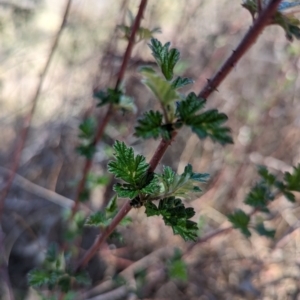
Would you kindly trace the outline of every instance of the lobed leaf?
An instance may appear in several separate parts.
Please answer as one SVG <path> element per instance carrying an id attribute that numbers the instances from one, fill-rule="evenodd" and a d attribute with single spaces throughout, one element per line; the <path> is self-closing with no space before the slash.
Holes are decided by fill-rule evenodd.
<path id="1" fill-rule="evenodd" d="M 163 74 L 167 80 L 172 80 L 173 76 L 173 71 L 176 64 L 179 61 L 180 55 L 179 51 L 175 48 L 173 48 L 169 50 L 170 43 L 169 42 L 164 45 L 160 44 L 162 43 L 156 39 L 152 38 L 150 43 L 149 46 L 152 51 L 152 54 L 160 68 Z"/>
<path id="2" fill-rule="evenodd" d="M 158 207 L 150 201 L 147 201 L 145 205 L 147 210 L 145 212 L 147 216 L 161 215 L 166 225 L 172 227 L 173 232 L 175 235 L 179 235 L 185 240 L 191 240 L 195 241 L 197 237 L 197 233 L 198 229 L 197 224 L 189 219 L 194 216 L 195 213 L 193 208 L 185 208 L 185 207 L 180 199 L 173 197 L 169 197 L 163 199 L 159 201 Z"/>
<path id="3" fill-rule="evenodd" d="M 248 227 L 250 220 L 250 216 L 248 215 L 243 211 L 239 209 L 240 210 L 236 210 L 232 215 L 231 213 L 228 217 L 229 221 L 234 225 L 232 226 L 240 230 L 246 237 L 250 237 L 251 236 L 251 232 L 249 231 Z"/>

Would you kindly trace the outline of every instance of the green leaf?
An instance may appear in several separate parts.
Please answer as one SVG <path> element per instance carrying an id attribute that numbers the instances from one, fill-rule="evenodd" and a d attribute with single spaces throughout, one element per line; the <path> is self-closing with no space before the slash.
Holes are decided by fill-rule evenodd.
<path id="1" fill-rule="evenodd" d="M 90 215 L 87 219 L 85 223 L 86 226 L 97 226 L 95 227 L 103 226 L 107 226 L 109 223 L 104 212 L 99 211 Z"/>
<path id="2" fill-rule="evenodd" d="M 228 217 L 229 221 L 233 224 L 233 227 L 239 229 L 246 237 L 250 237 L 251 236 L 251 232 L 249 231 L 248 227 L 250 220 L 250 216 L 245 213 L 244 211 L 240 210 L 236 210 L 234 213 L 229 215 Z"/>
<path id="3" fill-rule="evenodd" d="M 245 200 L 244 203 L 253 207 L 267 212 L 268 210 L 267 206 L 271 200 L 272 201 L 273 201 L 275 196 L 274 195 L 271 191 L 269 187 L 263 182 L 259 182 L 261 183 L 257 183 L 254 187 L 252 187 Z"/>
<path id="4" fill-rule="evenodd" d="M 139 42 L 139 41 L 152 38 L 155 33 L 161 33 L 161 29 L 157 27 L 152 29 L 153 30 L 147 29 L 149 28 L 140 27 L 137 32 L 136 37 L 137 35 L 137 42 Z M 131 32 L 131 27 L 133 26 L 119 25 L 117 27 L 124 35 L 123 37 L 127 39 L 129 39 Z"/>
<path id="5" fill-rule="evenodd" d="M 71 286 L 71 279 L 69 275 L 68 274 L 64 274 L 66 275 L 60 277 L 58 281 L 58 285 L 63 292 L 66 293 L 70 290 Z"/>
<path id="6" fill-rule="evenodd" d="M 113 104 L 119 104 L 120 102 L 121 96 L 122 98 L 123 93 L 121 90 L 117 90 L 109 88 L 106 91 L 104 90 L 95 91 L 93 96 L 99 100 L 98 105 L 96 106 L 100 106 L 105 105 L 110 103 Z"/>
<path id="7" fill-rule="evenodd" d="M 89 144 L 82 144 L 77 147 L 76 150 L 78 154 L 87 158 L 87 159 L 91 159 L 94 155 L 96 151 L 96 147 L 92 144 L 91 143 Z"/>
<path id="8" fill-rule="evenodd" d="M 205 173 L 195 173 L 192 171 L 192 167 L 189 163 L 185 168 L 183 173 L 180 175 L 176 174 L 170 167 L 164 166 L 163 171 L 161 175 L 156 175 L 160 183 L 160 190 L 155 193 L 152 198 L 158 198 L 174 196 L 175 197 L 186 198 L 190 198 L 192 192 L 201 192 L 199 185 L 201 183 L 206 183 L 209 178 L 209 174 Z"/>
<path id="9" fill-rule="evenodd" d="M 148 67 L 143 67 L 139 69 L 144 78 L 142 81 L 153 93 L 156 97 L 164 106 L 173 102 L 178 99 L 179 99 L 179 96 L 170 83 L 159 76 L 158 76 L 152 68 Z"/>
<path id="10" fill-rule="evenodd" d="M 288 172 L 286 172 L 284 176 L 284 180 L 286 184 L 286 189 L 290 190 L 291 191 L 300 191 L 300 163 L 297 167 L 293 167 L 293 173 L 291 174 Z"/>
<path id="11" fill-rule="evenodd" d="M 193 208 L 185 208 L 185 207 L 180 199 L 173 197 L 169 197 L 163 199 L 159 201 L 158 207 L 148 200 L 145 205 L 147 210 L 145 212 L 147 216 L 160 215 L 162 216 L 164 221 L 167 226 L 171 226 L 175 235 L 180 235 L 185 241 L 191 240 L 195 241 L 197 237 L 197 233 L 198 229 L 197 224 L 189 219 L 194 216 L 195 213 Z"/>
<path id="12" fill-rule="evenodd" d="M 205 139 L 203 138 L 210 137 L 213 141 L 217 141 L 221 144 L 233 143 L 232 137 L 230 135 L 230 129 L 227 127 L 222 127 L 222 124 L 227 121 L 228 117 L 224 114 L 220 113 L 216 110 L 209 110 L 201 114 L 195 114 L 205 106 L 206 99 L 199 99 L 194 93 L 190 93 L 185 100 L 182 101 L 178 104 L 176 114 L 182 122 L 191 128 L 193 132 L 197 134 L 200 139 Z"/>
<path id="13" fill-rule="evenodd" d="M 167 264 L 167 268 L 168 274 L 171 279 L 180 280 L 186 282 L 188 278 L 187 270 L 187 266 L 186 264 L 182 259 L 182 254 L 180 250 L 176 248 L 173 256 L 169 261 Z"/>
<path id="14" fill-rule="evenodd" d="M 83 121 L 82 122 L 79 126 L 79 130 L 80 130 L 79 136 L 80 138 L 89 139 L 89 140 L 93 138 L 96 128 L 96 123 L 94 118 L 88 118 Z"/>
<path id="15" fill-rule="evenodd" d="M 152 54 L 160 68 L 162 72 L 167 80 L 171 80 L 173 77 L 173 71 L 176 64 L 179 61 L 180 55 L 179 51 L 175 48 L 173 48 L 169 50 L 170 43 L 169 42 L 164 45 L 163 45 L 156 39 L 152 38 L 150 43 L 149 46 L 152 51 Z"/>
<path id="16" fill-rule="evenodd" d="M 162 114 L 158 111 L 155 112 L 151 110 L 147 112 L 146 112 L 142 118 L 138 120 L 138 126 L 134 128 L 136 130 L 135 134 L 137 137 L 141 137 L 145 139 L 152 138 L 156 139 L 161 136 L 166 134 L 170 136 L 170 132 L 166 131 L 164 127 L 162 127 L 163 118 Z"/>
<path id="17" fill-rule="evenodd" d="M 173 81 L 171 85 L 174 89 L 178 89 L 190 84 L 192 84 L 194 81 L 192 79 L 188 78 L 183 78 L 179 76 L 175 79 Z"/>
<path id="18" fill-rule="evenodd" d="M 118 183 L 114 185 L 113 190 L 117 193 L 118 197 L 123 198 L 128 198 L 132 199 L 138 196 L 139 192 L 139 191 L 138 187 L 133 186 L 130 184 L 122 184 Z"/>
<path id="19" fill-rule="evenodd" d="M 121 179 L 133 186 L 133 188 L 139 188 L 141 185 L 141 180 L 147 176 L 148 168 L 149 170 L 149 165 L 146 161 L 145 157 L 141 155 L 134 156 L 134 152 L 132 148 L 126 146 L 124 142 L 116 141 L 114 145 L 114 151 L 115 161 L 110 161 L 108 164 L 108 171 L 114 174 L 116 178 Z"/>
<path id="20" fill-rule="evenodd" d="M 51 287 L 55 285 L 58 279 L 60 274 L 58 272 L 54 271 L 43 270 L 37 269 L 32 269 L 28 274 L 28 281 L 29 285 L 35 287 L 39 287 L 44 285 L 48 285 Z"/>
<path id="21" fill-rule="evenodd" d="M 118 104 L 115 105 L 115 107 L 120 109 L 124 112 L 130 112 L 135 113 L 137 112 L 137 108 L 134 102 L 134 98 L 130 97 L 126 95 L 122 95 L 119 100 Z"/>
<path id="22" fill-rule="evenodd" d="M 55 261 L 58 255 L 58 245 L 55 243 L 51 243 L 48 248 L 46 255 L 46 260 L 50 263 L 56 262 Z"/>
<path id="23" fill-rule="evenodd" d="M 265 181 L 267 183 L 270 185 L 273 185 L 275 183 L 276 179 L 276 178 L 273 174 L 269 173 L 266 167 L 264 166 L 259 166 L 258 171 L 259 174 Z"/>
<path id="24" fill-rule="evenodd" d="M 265 236 L 270 238 L 274 238 L 276 232 L 277 231 L 273 230 L 266 229 L 263 223 L 258 223 L 260 224 L 257 224 L 255 228 L 256 230 L 261 236 Z"/>
<path id="25" fill-rule="evenodd" d="M 113 196 L 111 200 L 109 202 L 106 208 L 106 212 L 109 214 L 114 214 L 116 213 L 118 208 L 117 205 L 117 196 L 115 196 L 117 195 Z"/>

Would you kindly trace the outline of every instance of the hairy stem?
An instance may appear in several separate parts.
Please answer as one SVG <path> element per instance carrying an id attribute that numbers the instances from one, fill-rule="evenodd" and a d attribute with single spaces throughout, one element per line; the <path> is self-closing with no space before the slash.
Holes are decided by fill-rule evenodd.
<path id="1" fill-rule="evenodd" d="M 118 90 L 122 81 L 124 77 L 125 71 L 129 61 L 135 41 L 135 37 L 140 25 L 147 2 L 147 0 L 141 0 L 138 12 L 133 25 L 127 47 L 123 57 L 122 65 L 121 66 L 117 77 L 117 81 L 115 86 L 115 90 Z M 92 165 L 92 158 L 90 159 L 86 159 L 85 164 L 83 170 L 82 176 L 77 189 L 75 201 L 72 211 L 71 218 L 73 218 L 78 209 L 79 204 L 80 200 L 80 196 L 84 189 L 87 177 Z M 101 139 L 103 135 L 105 129 L 112 115 L 113 111 L 113 106 L 114 105 L 110 104 L 106 113 L 104 117 L 101 121 L 101 123 L 99 119 L 98 128 L 95 137 L 92 143 L 94 147 Z"/>

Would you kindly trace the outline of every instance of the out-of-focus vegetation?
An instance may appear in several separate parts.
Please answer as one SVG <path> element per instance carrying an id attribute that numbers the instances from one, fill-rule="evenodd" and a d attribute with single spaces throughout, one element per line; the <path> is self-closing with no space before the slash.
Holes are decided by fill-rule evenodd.
<path id="1" fill-rule="evenodd" d="M 61 239 L 60 211 L 64 202 L 74 197 L 76 184 L 82 170 L 82 162 L 75 150 L 79 143 L 77 127 L 97 103 L 93 97 L 94 90 L 115 85 L 116 76 L 126 45 L 123 29 L 116 25 L 130 25 L 130 14 L 135 15 L 138 3 L 134 1 L 91 1 L 74 0 L 68 20 L 42 90 L 18 173 L 29 181 L 16 180 L 7 199 L 2 225 L 5 235 L 5 248 L 9 261 L 9 275 L 17 299 L 36 299 L 35 291 L 27 290 L 26 273 L 43 261 L 45 251 L 51 242 Z M 142 208 L 130 211 L 131 223 L 120 229 L 122 240 L 115 237 L 109 240 L 108 246 L 99 252 L 99 262 L 89 269 L 94 289 L 89 290 L 84 298 L 111 292 L 113 299 L 127 299 L 134 297 L 129 288 L 136 288 L 136 299 L 296 299 L 300 296 L 299 283 L 299 198 L 296 194 L 296 204 L 290 204 L 281 197 L 274 199 L 270 207 L 271 215 L 265 226 L 276 230 L 274 241 L 254 234 L 247 240 L 237 231 L 231 231 L 199 244 L 187 252 L 188 244 L 172 234 L 159 217 L 146 218 Z M 203 196 L 189 203 L 197 212 L 193 219 L 200 225 L 199 236 L 230 226 L 226 216 L 237 208 L 250 212 L 243 200 L 258 178 L 256 165 L 264 165 L 280 178 L 281 174 L 299 163 L 300 129 L 299 41 L 288 42 L 281 27 L 271 26 L 265 30 L 256 43 L 237 65 L 225 81 L 207 102 L 208 108 L 215 108 L 227 114 L 235 145 L 223 147 L 208 140 L 201 142 L 187 130 L 183 130 L 169 149 L 159 168 L 165 163 L 181 174 L 188 163 L 192 164 L 195 172 L 208 173 L 212 176 Z M 10 168 L 12 155 L 24 118 L 30 108 L 32 95 L 61 19 L 64 3 L 60 1 L 0 1 L 0 106 L 1 152 L 0 187 L 4 182 L 6 168 Z M 191 89 L 197 93 L 236 46 L 251 24 L 251 16 L 241 5 L 240 1 L 213 0 L 207 1 L 149 1 L 142 26 L 153 29 L 160 26 L 162 33 L 155 34 L 163 42 L 171 41 L 173 46 L 180 48 L 181 60 L 176 72 L 195 81 Z M 112 146 L 115 139 L 123 140 L 149 159 L 158 143 L 151 140 L 143 143 L 132 134 L 136 121 L 145 111 L 157 108 L 152 95 L 141 83 L 141 76 L 137 71 L 137 67 L 154 62 L 145 41 L 140 41 L 134 49 L 124 83 L 127 94 L 136 98 L 137 114 L 116 114 L 107 127 L 104 138 L 97 148 L 93 170 L 95 176 L 89 181 L 94 188 L 91 197 L 91 209 L 101 208 L 112 195 L 111 188 L 106 191 L 104 185 L 108 182 L 107 163 L 112 156 Z M 87 229 L 83 244 L 88 248 L 97 232 Z M 54 203 L 56 198 L 46 190 L 65 196 Z M 185 253 L 181 261 L 176 248 Z M 103 117 L 105 110 L 100 109 L 97 118 Z M 38 185 L 47 189 L 39 191 Z"/>

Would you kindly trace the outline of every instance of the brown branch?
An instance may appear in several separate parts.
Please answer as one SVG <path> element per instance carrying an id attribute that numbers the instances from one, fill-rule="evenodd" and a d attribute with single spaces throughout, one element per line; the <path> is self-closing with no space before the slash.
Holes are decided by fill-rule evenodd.
<path id="1" fill-rule="evenodd" d="M 237 48 L 212 79 L 208 81 L 208 83 L 199 94 L 199 97 L 203 98 L 207 98 L 219 85 L 230 72 L 237 62 L 254 43 L 259 35 L 267 24 L 274 13 L 278 5 L 281 0 L 272 0 L 252 26 Z M 95 241 L 92 247 L 86 252 L 84 256 L 79 262 L 76 268 L 77 269 L 84 267 L 95 254 L 109 235 L 110 235 L 120 222 L 128 213 L 131 209 L 130 203 L 127 201 L 123 206 L 111 223 Z M 155 153 L 150 162 L 149 172 L 153 172 L 164 154 L 168 147 L 174 139 L 177 133 L 173 132 L 172 140 L 168 141 L 162 140 L 155 152 Z M 214 233 L 204 239 L 198 241 L 198 244 L 206 241 L 215 236 L 233 229 L 230 227 Z"/>
<path id="2" fill-rule="evenodd" d="M 40 79 L 34 94 L 32 100 L 31 99 L 32 105 L 31 110 L 25 118 L 22 130 L 19 141 L 17 144 L 13 159 L 13 164 L 11 170 L 12 171 L 9 176 L 7 180 L 6 184 L 2 191 L 0 198 L 0 219 L 3 213 L 4 203 L 13 182 L 13 180 L 18 169 L 21 157 L 22 151 L 24 147 L 28 134 L 30 127 L 31 122 L 36 108 L 38 99 L 51 63 L 55 51 L 56 51 L 60 37 L 65 26 L 67 18 L 69 13 L 72 0 L 68 0 L 65 7 L 60 27 L 53 41 L 52 47 L 51 47 L 48 58 L 40 76 Z"/>
<path id="3" fill-rule="evenodd" d="M 282 0 L 272 0 L 267 6 L 261 13 L 240 43 L 237 48 L 233 51 L 231 55 L 225 62 L 213 77 L 209 79 L 205 87 L 201 91 L 197 97 L 206 98 L 210 96 L 212 92 L 216 90 L 221 83 L 227 76 L 232 70 L 240 59 L 250 48 L 256 41 L 261 32 L 263 31 L 264 27 L 270 24 L 270 20 L 272 16 L 276 11 L 279 4 Z"/>
<path id="4" fill-rule="evenodd" d="M 110 234 L 112 233 L 122 220 L 129 212 L 132 208 L 128 200 L 123 206 L 118 213 L 114 218 L 109 226 L 107 226 L 99 237 L 95 241 L 91 248 L 86 252 L 84 256 L 79 262 L 76 268 L 77 269 L 85 267 L 90 260 L 96 253 L 100 248 Z M 149 163 L 150 166 L 148 172 L 153 172 L 162 158 L 166 151 L 168 147 L 177 135 L 177 132 L 174 132 L 171 140 L 166 141 L 162 139 L 158 147 Z"/>
<path id="5" fill-rule="evenodd" d="M 123 58 L 122 64 L 119 71 L 115 88 L 116 92 L 118 90 L 122 81 L 124 77 L 125 71 L 129 61 L 135 41 L 135 37 L 140 25 L 147 2 L 147 0 L 141 0 L 138 12 L 133 25 L 127 47 L 125 52 Z M 92 165 L 92 158 L 86 160 L 84 165 L 83 174 L 79 183 L 76 194 L 75 203 L 72 209 L 71 219 L 75 214 L 77 210 L 80 200 L 80 196 L 84 189 L 87 177 Z M 112 115 L 113 111 L 113 106 L 111 103 L 102 121 L 98 123 L 98 128 L 94 139 L 91 145 L 95 146 L 101 139 L 103 135 L 105 129 Z"/>

